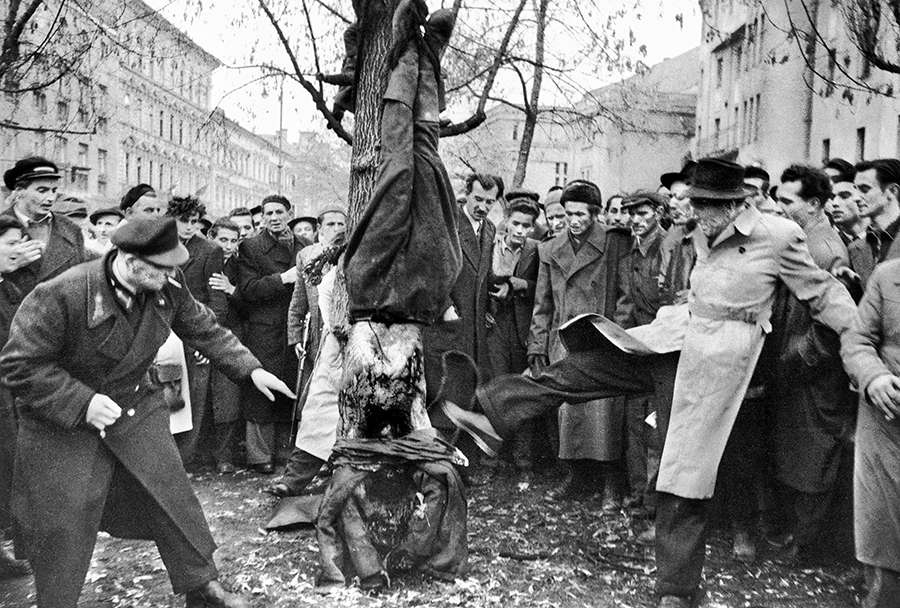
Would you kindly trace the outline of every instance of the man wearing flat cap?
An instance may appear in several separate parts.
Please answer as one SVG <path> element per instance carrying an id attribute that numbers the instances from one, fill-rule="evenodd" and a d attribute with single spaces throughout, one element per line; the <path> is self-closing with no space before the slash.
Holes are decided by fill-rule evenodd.
<path id="1" fill-rule="evenodd" d="M 688 608 L 699 603 L 709 508 L 720 460 L 768 332 L 776 286 L 781 282 L 808 307 L 814 319 L 838 333 L 842 341 L 858 315 L 848 291 L 830 273 L 817 267 L 809 254 L 802 230 L 791 221 L 763 214 L 744 201 L 751 191 L 743 185 L 744 169 L 733 162 L 704 158 L 698 163 L 689 194 L 700 226 L 706 237 L 692 275 L 688 302 L 680 308 L 663 310 L 648 328 L 660 331 L 642 333 L 647 345 L 657 352 L 669 351 L 650 336 L 683 335 L 669 423 L 657 483 L 658 502 L 656 524 L 657 587 L 661 608 Z M 562 337 L 570 344 L 570 356 L 547 368 L 537 379 L 503 376 L 477 390 L 478 400 L 487 418 L 448 404 L 444 411 L 466 431 L 496 446 L 496 438 L 512 436 L 520 423 L 558 407 L 561 402 L 575 404 L 612 395 L 652 392 L 655 383 L 646 371 L 654 366 L 645 356 L 626 353 L 599 336 L 590 323 L 573 325 Z"/>
<path id="2" fill-rule="evenodd" d="M 13 320 L 9 342 L 0 354 L 0 372 L 4 386 L 14 392 L 20 424 L 13 498 L 17 547 L 34 569 L 38 608 L 74 608 L 78 602 L 99 529 L 120 537 L 155 540 L 176 593 L 187 593 L 186 607 L 246 607 L 244 600 L 225 592 L 218 582 L 213 553 L 215 546 L 201 507 L 190 486 L 169 428 L 169 412 L 159 371 L 151 366 L 153 358 L 172 330 L 234 379 L 248 379 L 270 400 L 275 392 L 292 396 L 285 383 L 264 370 L 258 360 L 227 330 L 217 325 L 214 314 L 191 296 L 177 267 L 188 259 L 188 252 L 179 240 L 174 219 L 132 219 L 113 234 L 114 251 L 36 287 L 25 299 Z"/>

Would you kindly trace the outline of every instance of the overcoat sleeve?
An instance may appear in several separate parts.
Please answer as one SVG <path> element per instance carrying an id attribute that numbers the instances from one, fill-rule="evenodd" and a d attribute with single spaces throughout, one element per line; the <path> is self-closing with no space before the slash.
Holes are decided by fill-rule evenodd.
<path id="1" fill-rule="evenodd" d="M 175 313 L 171 325 L 173 332 L 187 344 L 211 360 L 213 364 L 234 381 L 239 381 L 247 378 L 253 370 L 264 367 L 259 361 L 234 335 L 231 331 L 219 325 L 212 310 L 196 301 L 185 288 L 172 290 L 175 309 Z"/>
<path id="2" fill-rule="evenodd" d="M 238 268 L 239 288 L 243 299 L 247 302 L 263 302 L 281 298 L 287 290 L 292 289 L 292 285 L 282 283 L 279 271 L 269 274 L 263 274 L 262 256 L 251 243 L 244 241 L 239 245 Z"/>
<path id="3" fill-rule="evenodd" d="M 13 321 L 9 340 L 0 354 L 0 377 L 4 386 L 20 397 L 31 414 L 64 428 L 71 428 L 83 422 L 87 407 L 95 391 L 73 377 L 59 365 L 67 329 L 69 315 L 64 302 L 65 294 L 58 290 L 47 289 L 45 285 L 39 284 L 24 300 Z"/>
<path id="4" fill-rule="evenodd" d="M 801 229 L 798 227 L 791 232 L 778 255 L 779 276 L 795 296 L 800 300 L 808 303 L 810 312 L 813 318 L 842 336 L 850 329 L 858 315 L 856 307 L 847 289 L 834 277 L 828 272 L 819 268 L 813 260 L 807 247 L 805 237 Z"/>
<path id="5" fill-rule="evenodd" d="M 634 315 L 634 302 L 632 294 L 631 275 L 631 269 L 632 255 L 630 254 L 621 258 L 618 262 L 618 269 L 617 276 L 619 296 L 616 302 L 616 307 L 613 320 L 620 326 L 627 329 L 635 326 Z"/>
<path id="6" fill-rule="evenodd" d="M 877 377 L 892 373 L 879 355 L 879 350 L 884 336 L 883 325 L 883 312 L 884 302 L 882 292 L 882 280 L 886 275 L 882 269 L 877 269 L 869 281 L 859 308 L 859 315 L 851 330 L 847 334 L 842 341 L 841 355 L 847 372 L 859 393 L 864 394 L 869 384 Z"/>
<path id="7" fill-rule="evenodd" d="M 528 355 L 549 355 L 549 332 L 553 317 L 553 297 L 551 281 L 549 260 L 545 260 L 539 247 L 540 262 L 535 293 L 535 300 L 527 351 Z"/>
<path id="8" fill-rule="evenodd" d="M 224 274 L 224 254 L 219 247 L 210 248 L 210 252 L 205 261 L 203 275 L 207 281 L 206 287 L 209 294 L 209 305 L 215 314 L 217 319 L 220 324 L 225 324 L 228 313 L 228 298 L 225 292 L 210 288 L 208 282 L 209 278 L 214 274 Z"/>
<path id="9" fill-rule="evenodd" d="M 309 304 L 306 286 L 299 262 L 300 258 L 298 253 L 297 279 L 294 285 L 293 293 L 288 312 L 287 331 L 288 344 L 292 346 L 301 343 L 303 338 L 304 323 L 306 316 L 309 311 Z"/>

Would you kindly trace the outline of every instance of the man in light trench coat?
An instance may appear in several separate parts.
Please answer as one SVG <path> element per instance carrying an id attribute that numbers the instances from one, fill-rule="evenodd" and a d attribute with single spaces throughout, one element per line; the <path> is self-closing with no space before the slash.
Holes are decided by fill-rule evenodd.
<path id="1" fill-rule="evenodd" d="M 657 555 L 659 608 L 688 608 L 699 602 L 709 506 L 721 457 L 768 331 L 775 286 L 782 280 L 798 299 L 807 303 L 813 318 L 843 336 L 858 317 L 854 302 L 842 284 L 814 263 L 807 248 L 803 231 L 793 222 L 761 213 L 743 200 L 751 193 L 743 184 L 744 168 L 732 162 L 706 158 L 699 162 L 689 194 L 699 224 L 707 238 L 701 243 L 697 263 L 692 273 L 687 315 L 658 317 L 655 322 L 679 318 L 683 320 L 657 334 L 670 336 L 683 332 L 670 421 L 658 475 Z M 443 409 L 459 426 L 486 444 L 512 435 L 520 422 L 539 416 L 565 402 L 578 403 L 614 395 L 647 392 L 653 388 L 649 358 L 627 354 L 601 339 L 592 340 L 582 332 L 571 341 L 569 357 L 547 368 L 537 379 L 505 375 L 478 389 L 477 397 L 488 419 L 446 402 Z"/>

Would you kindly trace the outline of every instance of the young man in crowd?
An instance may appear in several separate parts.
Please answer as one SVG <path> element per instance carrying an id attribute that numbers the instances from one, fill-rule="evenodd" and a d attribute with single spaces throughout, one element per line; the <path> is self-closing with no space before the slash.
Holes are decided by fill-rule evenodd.
<path id="1" fill-rule="evenodd" d="M 124 217 L 124 213 L 117 207 L 109 207 L 100 209 L 94 212 L 89 216 L 90 222 L 93 227 L 93 239 L 89 244 L 92 250 L 100 254 L 107 253 L 112 246 L 110 237 Z"/>
<path id="2" fill-rule="evenodd" d="M 245 207 L 239 207 L 230 211 L 228 215 L 229 219 L 235 223 L 239 229 L 239 239 L 242 241 L 253 236 L 254 236 L 254 228 L 253 217 L 251 211 Z"/>
<path id="3" fill-rule="evenodd" d="M 895 241 L 900 230 L 900 159 L 879 159 L 874 161 L 865 161 L 856 165 L 856 173 L 854 183 L 860 195 L 858 205 L 861 217 L 869 219 L 870 224 L 863 239 L 859 239 L 851 243 L 848 248 L 852 270 L 859 275 L 861 284 L 864 288 L 876 265 L 890 259 L 900 257 L 900 245 L 895 245 Z"/>
<path id="4" fill-rule="evenodd" d="M 316 218 L 309 216 L 302 216 L 292 220 L 289 224 L 294 234 L 311 242 L 315 242 L 318 222 Z"/>
<path id="5" fill-rule="evenodd" d="M 227 303 L 225 293 L 210 288 L 209 281 L 214 274 L 222 274 L 224 259 L 222 251 L 199 233 L 199 220 L 205 213 L 205 207 L 196 197 L 182 197 L 173 197 L 168 203 L 166 215 L 175 219 L 179 238 L 189 252 L 189 258 L 181 267 L 187 287 L 195 299 L 211 308 L 220 324 L 224 323 L 227 312 Z M 208 359 L 190 345 L 184 345 L 190 391 L 192 430 L 178 434 L 176 438 L 185 466 L 191 467 L 198 456 L 202 459 L 206 455 L 198 453 L 198 449 L 208 434 L 212 423 L 212 404 L 209 391 L 210 367 Z"/>
<path id="6" fill-rule="evenodd" d="M 859 204 L 861 197 L 854 183 L 856 170 L 851 166 L 847 173 L 836 173 L 831 177 L 833 194 L 826 207 L 826 211 L 830 216 L 845 246 L 849 247 L 852 242 L 864 237 L 869 225 L 869 219 L 861 215 Z"/>
<path id="7" fill-rule="evenodd" d="M 538 206 L 533 200 L 521 197 L 508 200 L 505 219 L 506 231 L 496 237 L 493 252 L 492 270 L 493 282 L 490 293 L 487 343 L 490 355 L 493 374 L 520 373 L 527 369 L 527 342 L 531 323 L 539 264 L 537 249 L 538 241 L 529 238 L 539 214 Z M 531 475 L 534 463 L 534 451 L 537 436 L 533 424 L 531 428 L 524 427 L 513 443 L 512 454 L 513 463 L 524 482 Z"/>
<path id="8" fill-rule="evenodd" d="M 565 232 L 567 223 L 567 219 L 564 208 L 560 202 L 560 197 L 562 192 L 562 188 L 558 188 L 550 190 L 545 198 L 544 207 L 544 212 L 548 229 L 542 240 L 544 242 L 549 241 L 557 235 Z"/>

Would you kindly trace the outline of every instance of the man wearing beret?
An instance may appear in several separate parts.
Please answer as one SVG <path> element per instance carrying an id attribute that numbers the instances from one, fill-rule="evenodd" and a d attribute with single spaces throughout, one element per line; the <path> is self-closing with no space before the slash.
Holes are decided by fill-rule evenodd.
<path id="1" fill-rule="evenodd" d="M 262 362 L 266 369 L 282 378 L 291 386 L 295 386 L 297 371 L 297 358 L 288 343 L 288 312 L 297 276 L 295 261 L 297 254 L 309 242 L 293 234 L 288 225 L 291 204 L 285 196 L 273 194 L 265 197 L 261 205 L 264 218 L 264 226 L 260 235 L 242 241 L 239 246 L 238 267 L 238 288 L 245 304 L 246 322 L 245 344 Z M 273 403 L 249 388 L 244 395 L 244 413 L 246 420 L 247 461 L 257 472 L 268 475 L 274 473 L 274 462 L 282 451 L 287 455 L 291 425 L 292 402 L 279 396 Z"/>
<path id="2" fill-rule="evenodd" d="M 689 194 L 700 226 L 707 238 L 692 274 L 688 303 L 647 325 L 670 341 L 674 331 L 684 336 L 677 371 L 669 427 L 664 446 L 657 485 L 656 552 L 660 608 L 688 608 L 699 603 L 709 509 L 720 460 L 768 332 L 776 286 L 782 283 L 808 305 L 812 318 L 840 334 L 843 343 L 858 314 L 848 291 L 828 272 L 816 266 L 808 251 L 802 230 L 792 222 L 762 213 L 744 201 L 752 192 L 743 185 L 744 168 L 720 159 L 703 159 L 698 163 Z M 558 407 L 562 401 L 574 404 L 604 397 L 653 391 L 652 357 L 626 353 L 600 337 L 588 327 L 577 324 L 564 336 L 572 348 L 568 357 L 547 368 L 536 380 L 519 376 L 504 376 L 479 389 L 476 396 L 487 418 L 446 403 L 443 409 L 460 427 L 484 442 L 497 444 L 495 438 L 512 436 L 520 423 Z M 642 332 L 650 347 L 660 346 L 647 331 Z"/>
<path id="3" fill-rule="evenodd" d="M 534 308 L 527 351 L 530 369 L 534 376 L 539 376 L 543 368 L 564 358 L 566 353 L 558 333 L 560 325 L 580 314 L 598 312 L 612 316 L 618 296 L 618 256 L 607 256 L 609 235 L 596 220 L 602 205 L 601 191 L 591 181 L 575 180 L 566 185 L 560 199 L 568 217 L 568 229 L 541 247 Z M 604 482 L 615 480 L 613 463 L 621 458 L 622 450 L 624 412 L 621 399 L 604 399 L 584 405 L 561 407 L 559 417 L 559 458 L 565 460 L 569 467 L 568 480 L 551 495 L 566 499 L 588 497 L 603 490 Z M 611 492 L 606 506 L 611 506 L 613 496 Z M 610 492 L 618 489 L 607 483 Z"/>
<path id="4" fill-rule="evenodd" d="M 123 197 L 119 206 L 127 218 L 138 217 L 159 217 L 163 215 L 166 210 L 164 201 L 158 197 L 156 192 L 150 185 L 142 183 L 131 188 Z"/>
<path id="5" fill-rule="evenodd" d="M 245 601 L 222 590 L 212 556 L 215 546 L 199 502 L 193 493 L 169 427 L 169 413 L 159 375 L 151 366 L 153 358 L 172 330 L 235 379 L 248 379 L 270 400 L 274 391 L 292 396 L 285 384 L 262 368 L 261 364 L 230 332 L 218 325 L 212 312 L 192 298 L 177 267 L 188 259 L 187 249 L 180 243 L 174 219 L 136 219 L 128 221 L 111 238 L 118 249 L 40 285 L 24 300 L 13 321 L 9 342 L 0 354 L 0 372 L 4 385 L 14 393 L 20 421 L 13 502 L 18 548 L 34 568 L 38 608 L 75 608 L 89 565 L 98 530 L 102 529 L 117 537 L 155 540 L 175 591 L 187 594 L 187 607 L 245 607 Z"/>

